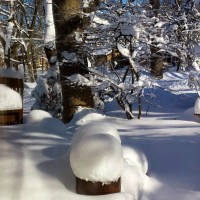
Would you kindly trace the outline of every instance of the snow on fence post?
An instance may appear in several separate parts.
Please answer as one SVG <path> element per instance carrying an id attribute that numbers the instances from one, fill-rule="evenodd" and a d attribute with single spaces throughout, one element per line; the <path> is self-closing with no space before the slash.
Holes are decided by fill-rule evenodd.
<path id="1" fill-rule="evenodd" d="M 188 85 L 191 89 L 195 89 L 198 95 L 198 97 L 195 103 L 194 108 L 194 115 L 198 116 L 199 118 L 200 116 L 200 74 L 198 74 L 190 73 L 189 76 Z"/>
<path id="2" fill-rule="evenodd" d="M 76 178 L 76 191 L 78 194 L 93 195 L 102 195 L 106 194 L 117 193 L 121 191 L 121 177 L 123 169 L 123 154 L 122 150 L 121 143 L 117 130 L 105 123 L 98 122 L 90 123 L 82 126 L 77 130 L 72 139 L 72 143 L 70 155 L 70 164 L 73 172 Z"/>
<path id="3" fill-rule="evenodd" d="M 0 97 L 0 125 L 9 125 L 22 124 L 23 122 L 23 94 L 24 86 L 23 79 L 24 73 L 22 69 L 16 70 L 15 68 L 11 67 L 9 68 L 2 68 L 0 71 L 0 92 L 1 90 Z"/>
<path id="4" fill-rule="evenodd" d="M 4 84 L 0 84 L 0 121 L 0 125 L 9 125 L 22 124 L 23 122 L 23 112 L 22 99 L 20 94 L 16 91 Z"/>

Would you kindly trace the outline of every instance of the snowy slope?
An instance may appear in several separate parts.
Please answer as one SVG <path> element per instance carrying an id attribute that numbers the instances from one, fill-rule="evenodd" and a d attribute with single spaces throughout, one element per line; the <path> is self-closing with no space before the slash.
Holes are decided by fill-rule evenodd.
<path id="1" fill-rule="evenodd" d="M 40 121 L 37 120 L 37 115 L 30 117 L 26 120 L 27 124 L 15 126 L 6 126 L 0 127 L 0 191 L 1 199 L 6 200 L 53 200 L 57 199 L 62 200 L 66 199 L 73 200 L 96 200 L 100 199 L 109 200 L 133 200 L 138 198 L 142 194 L 142 200 L 200 200 L 200 127 L 199 125 L 200 119 L 193 115 L 193 110 L 192 105 L 194 105 L 196 96 L 193 91 L 187 92 L 189 98 L 184 98 L 180 101 L 180 96 L 161 89 L 157 89 L 158 94 L 163 97 L 163 101 L 160 101 L 163 109 L 155 109 L 152 107 L 147 116 L 145 114 L 142 119 L 127 120 L 114 115 L 119 112 L 111 112 L 110 116 L 105 116 L 99 113 L 95 113 L 91 110 L 80 110 L 71 123 L 65 125 L 47 115 Z M 123 146 L 127 146 L 140 151 L 144 153 L 148 162 L 148 177 L 138 166 L 137 151 L 129 152 L 126 153 L 132 163 L 125 167 L 122 182 L 122 192 L 118 194 L 114 194 L 101 196 L 89 196 L 77 195 L 75 192 L 75 179 L 69 163 L 69 151 L 73 134 L 76 128 L 91 121 L 104 122 L 117 129 L 120 135 L 121 141 Z M 26 114 L 29 106 L 32 102 L 28 94 L 31 89 L 27 87 L 25 98 Z M 39 111 L 38 116 L 42 117 Z M 185 77 L 181 76 L 180 80 Z M 114 110 L 113 106 L 110 111 Z"/>

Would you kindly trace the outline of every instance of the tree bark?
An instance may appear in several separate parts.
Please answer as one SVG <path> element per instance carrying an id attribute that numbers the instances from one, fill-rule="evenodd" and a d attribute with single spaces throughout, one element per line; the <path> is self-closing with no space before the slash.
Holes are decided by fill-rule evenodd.
<path id="1" fill-rule="evenodd" d="M 150 47 L 151 53 L 151 59 L 150 63 L 151 73 L 152 75 L 158 78 L 163 78 L 163 60 L 159 55 L 159 53 L 158 53 L 160 49 L 157 46 L 156 48 L 156 43 L 152 43 L 152 46 Z M 152 7 L 154 14 L 154 16 L 157 16 L 159 11 L 158 10 L 160 7 L 160 1 L 158 0 L 150 0 L 150 3 Z"/>
<path id="2" fill-rule="evenodd" d="M 80 54 L 81 45 L 76 42 L 75 37 L 75 33 L 73 32 L 83 29 L 83 20 L 81 15 L 81 11 L 82 3 L 80 0 L 53 0 L 53 9 L 55 26 L 56 36 L 56 46 L 59 65 L 60 73 L 60 77 L 62 89 L 63 103 L 63 121 L 68 122 L 72 119 L 74 114 L 76 110 L 79 106 L 88 107 L 93 107 L 93 98 L 91 88 L 86 86 L 82 87 L 77 85 L 71 84 L 66 83 L 66 77 L 70 76 L 74 74 L 78 74 L 85 75 L 89 73 L 87 68 L 81 61 L 73 62 L 67 61 L 63 62 L 63 58 L 62 53 L 64 51 L 71 52 L 75 52 L 78 57 L 81 57 Z M 83 60 L 85 58 L 79 58 Z"/>
<path id="3" fill-rule="evenodd" d="M 151 46 L 151 72 L 152 75 L 159 78 L 163 78 L 163 58 L 160 56 L 159 55 L 158 50 L 159 52 L 159 48 L 154 46 Z"/>
<path id="4" fill-rule="evenodd" d="M 31 56 L 29 53 L 28 56 L 28 60 L 31 61 L 31 66 L 30 64 L 28 65 L 29 69 L 28 70 L 30 74 L 29 73 L 30 77 L 30 81 L 33 82 L 37 79 L 37 68 L 35 58 L 34 45 L 33 41 L 34 37 L 34 33 L 33 31 L 36 25 L 37 21 L 37 17 L 39 10 L 40 7 L 42 2 L 41 0 L 35 0 L 35 5 L 32 19 L 31 24 L 30 23 L 28 34 L 29 32 L 29 45 L 28 47 L 29 51 L 27 52 L 31 52 Z"/>

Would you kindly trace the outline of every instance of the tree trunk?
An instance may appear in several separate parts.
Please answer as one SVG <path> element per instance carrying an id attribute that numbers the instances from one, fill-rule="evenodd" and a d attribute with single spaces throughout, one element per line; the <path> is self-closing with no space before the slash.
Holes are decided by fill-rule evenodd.
<path id="1" fill-rule="evenodd" d="M 33 82 L 37 79 L 37 68 L 35 58 L 34 41 L 33 43 L 34 37 L 34 33 L 33 31 L 36 25 L 37 21 L 37 17 L 42 1 L 43 0 L 35 0 L 34 4 L 35 4 L 33 15 L 30 26 L 28 26 L 29 32 L 28 30 L 29 37 L 29 41 L 28 50 L 26 58 L 28 59 L 29 64 L 27 65 L 28 69 L 27 71 L 28 71 L 30 77 L 30 81 Z M 31 55 L 29 54 L 31 51 Z"/>
<path id="2" fill-rule="evenodd" d="M 150 50 L 151 48 L 151 74 L 156 77 L 161 78 L 163 78 L 163 58 L 160 56 L 159 55 L 158 50 L 159 52 L 159 48 L 152 46 L 151 46 Z"/>
<path id="3" fill-rule="evenodd" d="M 150 63 L 151 73 L 152 75 L 158 78 L 163 78 L 163 59 L 159 55 L 158 50 L 159 52 L 159 48 L 157 46 L 156 48 L 156 43 L 152 43 L 152 45 L 150 49 L 151 51 L 151 59 Z M 160 7 L 160 1 L 158 0 L 150 0 L 150 3 L 152 7 L 154 14 L 154 16 L 157 16 L 159 11 L 158 10 Z"/>
<path id="4" fill-rule="evenodd" d="M 66 77 L 70 76 L 74 74 L 80 74 L 84 76 L 89 73 L 85 65 L 81 61 L 71 62 L 66 60 L 63 63 L 63 59 L 62 52 L 65 51 L 69 52 L 74 52 L 79 56 L 79 51 L 81 47 L 75 40 L 75 31 L 80 31 L 83 27 L 83 21 L 81 15 L 81 8 L 82 4 L 80 0 L 53 0 L 53 9 L 55 26 L 56 34 L 56 45 L 59 65 L 62 90 L 63 100 L 63 122 L 69 122 L 72 118 L 78 106 L 89 107 L 93 107 L 93 98 L 91 88 L 86 86 L 82 87 L 72 84 L 66 83 Z"/>
<path id="5" fill-rule="evenodd" d="M 52 0 L 46 0 L 45 3 L 45 36 L 44 40 L 45 44 L 44 49 L 48 62 L 50 65 L 50 67 L 53 67 L 55 62 L 56 62 L 55 59 L 51 59 L 55 56 L 57 56 L 57 52 L 55 48 L 55 28 L 54 24 L 53 9 Z"/>

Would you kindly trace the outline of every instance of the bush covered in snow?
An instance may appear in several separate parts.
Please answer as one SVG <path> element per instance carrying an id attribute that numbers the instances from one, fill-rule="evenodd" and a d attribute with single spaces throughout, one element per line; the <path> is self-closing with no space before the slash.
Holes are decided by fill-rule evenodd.
<path id="1" fill-rule="evenodd" d="M 49 112 L 52 116 L 57 118 L 61 118 L 62 110 L 62 101 L 61 86 L 59 82 L 57 81 L 59 80 L 58 73 L 57 65 L 55 64 L 56 65 L 48 69 L 47 73 L 43 78 L 42 76 L 37 80 L 37 84 L 35 88 L 32 92 L 32 95 L 35 99 L 35 101 L 31 109 L 35 110 L 36 109 L 40 109 Z"/>
<path id="2" fill-rule="evenodd" d="M 91 26 L 85 31 L 86 35 L 85 46 L 90 60 L 88 64 L 89 69 L 93 77 L 89 79 L 93 81 L 96 104 L 103 108 L 102 102 L 111 102 L 114 98 L 124 110 L 129 119 L 133 118 L 132 109 L 132 103 L 138 103 L 138 108 L 139 112 L 138 117 L 140 117 L 141 104 L 143 95 L 143 89 L 149 86 L 154 80 L 150 74 L 150 66 L 152 57 L 161 58 L 166 70 L 171 66 L 176 66 L 177 71 L 194 69 L 199 70 L 199 35 L 197 31 L 200 26 L 199 17 L 199 6 L 189 1 L 185 3 L 181 7 L 177 4 L 160 5 L 159 9 L 156 13 L 160 15 L 156 15 L 149 2 L 145 3 L 137 4 L 129 2 L 117 1 L 108 0 L 106 3 L 102 3 L 97 11 L 90 14 L 91 22 Z M 152 53 L 152 48 L 158 49 L 157 52 Z"/>

